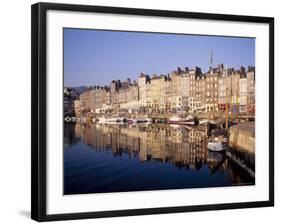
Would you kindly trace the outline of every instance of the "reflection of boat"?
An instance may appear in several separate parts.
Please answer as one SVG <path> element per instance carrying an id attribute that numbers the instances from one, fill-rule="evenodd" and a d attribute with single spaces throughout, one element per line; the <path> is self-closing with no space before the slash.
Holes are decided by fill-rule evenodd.
<path id="1" fill-rule="evenodd" d="M 214 138 L 212 138 L 209 142 L 208 140 L 207 147 L 208 149 L 215 152 L 225 151 L 227 147 L 227 138 L 224 136 L 218 136 Z"/>
<path id="2" fill-rule="evenodd" d="M 128 118 L 128 122 L 129 124 L 138 123 L 149 123 L 153 121 L 149 118 L 137 118 L 133 119 L 135 118 L 130 118 L 129 120 Z"/>
<path id="3" fill-rule="evenodd" d="M 208 151 L 208 162 L 211 163 L 221 163 L 225 158 L 225 153 L 218 152 L 212 151 Z"/>
<path id="4" fill-rule="evenodd" d="M 209 167 L 211 171 L 211 173 L 214 173 L 219 170 L 221 166 L 224 162 L 226 157 L 225 154 L 225 152 L 218 152 L 212 151 L 208 151 L 208 157 L 207 162 Z"/>

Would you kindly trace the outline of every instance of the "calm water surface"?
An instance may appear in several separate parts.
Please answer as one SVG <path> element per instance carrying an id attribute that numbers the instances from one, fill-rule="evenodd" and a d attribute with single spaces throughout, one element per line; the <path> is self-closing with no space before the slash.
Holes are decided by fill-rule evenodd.
<path id="1" fill-rule="evenodd" d="M 254 180 L 248 176 L 234 164 L 226 158 L 225 154 L 214 152 L 210 152 L 206 147 L 207 130 L 204 128 L 188 128 L 184 126 L 158 125 L 154 124 L 146 125 L 118 125 L 96 124 L 91 126 L 76 124 L 65 124 L 64 141 L 64 194 L 98 193 L 151 190 L 208 187 L 212 187 L 254 184 Z"/>

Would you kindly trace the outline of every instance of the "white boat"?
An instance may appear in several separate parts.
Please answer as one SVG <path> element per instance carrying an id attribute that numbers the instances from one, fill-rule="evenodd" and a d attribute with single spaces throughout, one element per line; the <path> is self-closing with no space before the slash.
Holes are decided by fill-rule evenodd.
<path id="1" fill-rule="evenodd" d="M 104 123 L 117 122 L 117 119 L 115 118 L 110 118 L 102 117 L 98 119 L 98 123 Z"/>
<path id="2" fill-rule="evenodd" d="M 181 118 L 177 116 L 174 116 L 170 118 L 169 121 L 171 123 L 177 123 L 183 121 L 183 118 Z"/>
<path id="3" fill-rule="evenodd" d="M 152 119 L 150 118 L 144 118 L 145 122 L 151 123 L 152 121 Z"/>
<path id="4" fill-rule="evenodd" d="M 127 119 L 124 117 L 117 117 L 117 122 L 121 122 L 122 123 L 127 122 Z"/>
<path id="5" fill-rule="evenodd" d="M 177 124 L 190 125 L 194 125 L 194 118 L 190 115 L 185 118 L 183 118 L 176 116 L 171 117 L 168 121 L 168 124 Z"/>
<path id="6" fill-rule="evenodd" d="M 99 118 L 98 119 L 98 120 L 95 119 L 96 122 L 101 123 L 117 123 L 126 122 L 126 119 L 122 117 L 107 117 L 109 118 L 105 117 L 101 117 Z M 94 120 L 93 121 L 94 123 Z"/>
<path id="7" fill-rule="evenodd" d="M 152 119 L 150 118 L 140 118 L 136 120 L 138 121 L 136 122 L 141 123 L 152 122 Z"/>
<path id="8" fill-rule="evenodd" d="M 212 151 L 216 152 L 225 151 L 227 147 L 227 138 L 220 136 L 221 137 L 216 137 L 212 140 L 207 143 L 207 148 Z"/>
<path id="9" fill-rule="evenodd" d="M 223 151 L 226 149 L 222 146 L 224 145 L 220 142 L 208 142 L 207 144 L 207 148 L 210 150 L 216 152 Z"/>
<path id="10" fill-rule="evenodd" d="M 99 121 L 99 119 L 97 118 L 93 118 L 92 121 L 93 122 L 95 123 Z"/>
<path id="11" fill-rule="evenodd" d="M 127 119 L 128 124 L 130 124 L 137 123 L 137 119 L 136 119 L 131 118 Z"/>
<path id="12" fill-rule="evenodd" d="M 66 117 L 65 118 L 64 120 L 67 122 L 70 122 L 72 119 L 68 116 Z"/>
<path id="13" fill-rule="evenodd" d="M 150 118 L 130 118 L 128 120 L 127 118 L 127 122 L 130 124 L 137 123 L 148 123 L 152 122 L 152 119 Z"/>
<path id="14" fill-rule="evenodd" d="M 210 121 L 206 120 L 199 120 L 199 124 L 202 125 L 204 125 L 208 123 Z"/>
<path id="15" fill-rule="evenodd" d="M 108 123 L 114 122 L 118 122 L 118 118 L 107 118 L 106 121 Z"/>

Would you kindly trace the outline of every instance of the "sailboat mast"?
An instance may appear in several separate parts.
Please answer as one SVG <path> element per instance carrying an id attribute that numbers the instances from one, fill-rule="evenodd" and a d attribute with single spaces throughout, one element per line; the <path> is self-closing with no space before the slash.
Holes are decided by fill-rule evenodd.
<path id="1" fill-rule="evenodd" d="M 229 103 L 228 88 L 228 73 L 227 64 L 226 66 L 226 83 L 225 81 L 226 85 L 226 108 L 225 121 L 225 125 L 226 125 L 225 127 L 227 131 L 228 129 L 228 109 Z"/>

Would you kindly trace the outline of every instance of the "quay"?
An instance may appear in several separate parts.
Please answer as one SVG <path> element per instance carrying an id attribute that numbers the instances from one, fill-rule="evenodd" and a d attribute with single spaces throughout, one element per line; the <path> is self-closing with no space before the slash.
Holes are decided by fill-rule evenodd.
<path id="1" fill-rule="evenodd" d="M 254 154 L 255 152 L 255 122 L 244 122 L 246 123 L 241 123 L 234 126 L 230 127 L 229 132 L 229 146 L 238 150 L 243 150 L 249 153 Z"/>
<path id="2" fill-rule="evenodd" d="M 230 160 L 231 159 L 234 162 L 241 168 L 244 170 L 253 178 L 255 177 L 255 122 L 247 122 L 243 123 L 240 123 L 229 128 L 229 148 L 226 154 Z"/>

